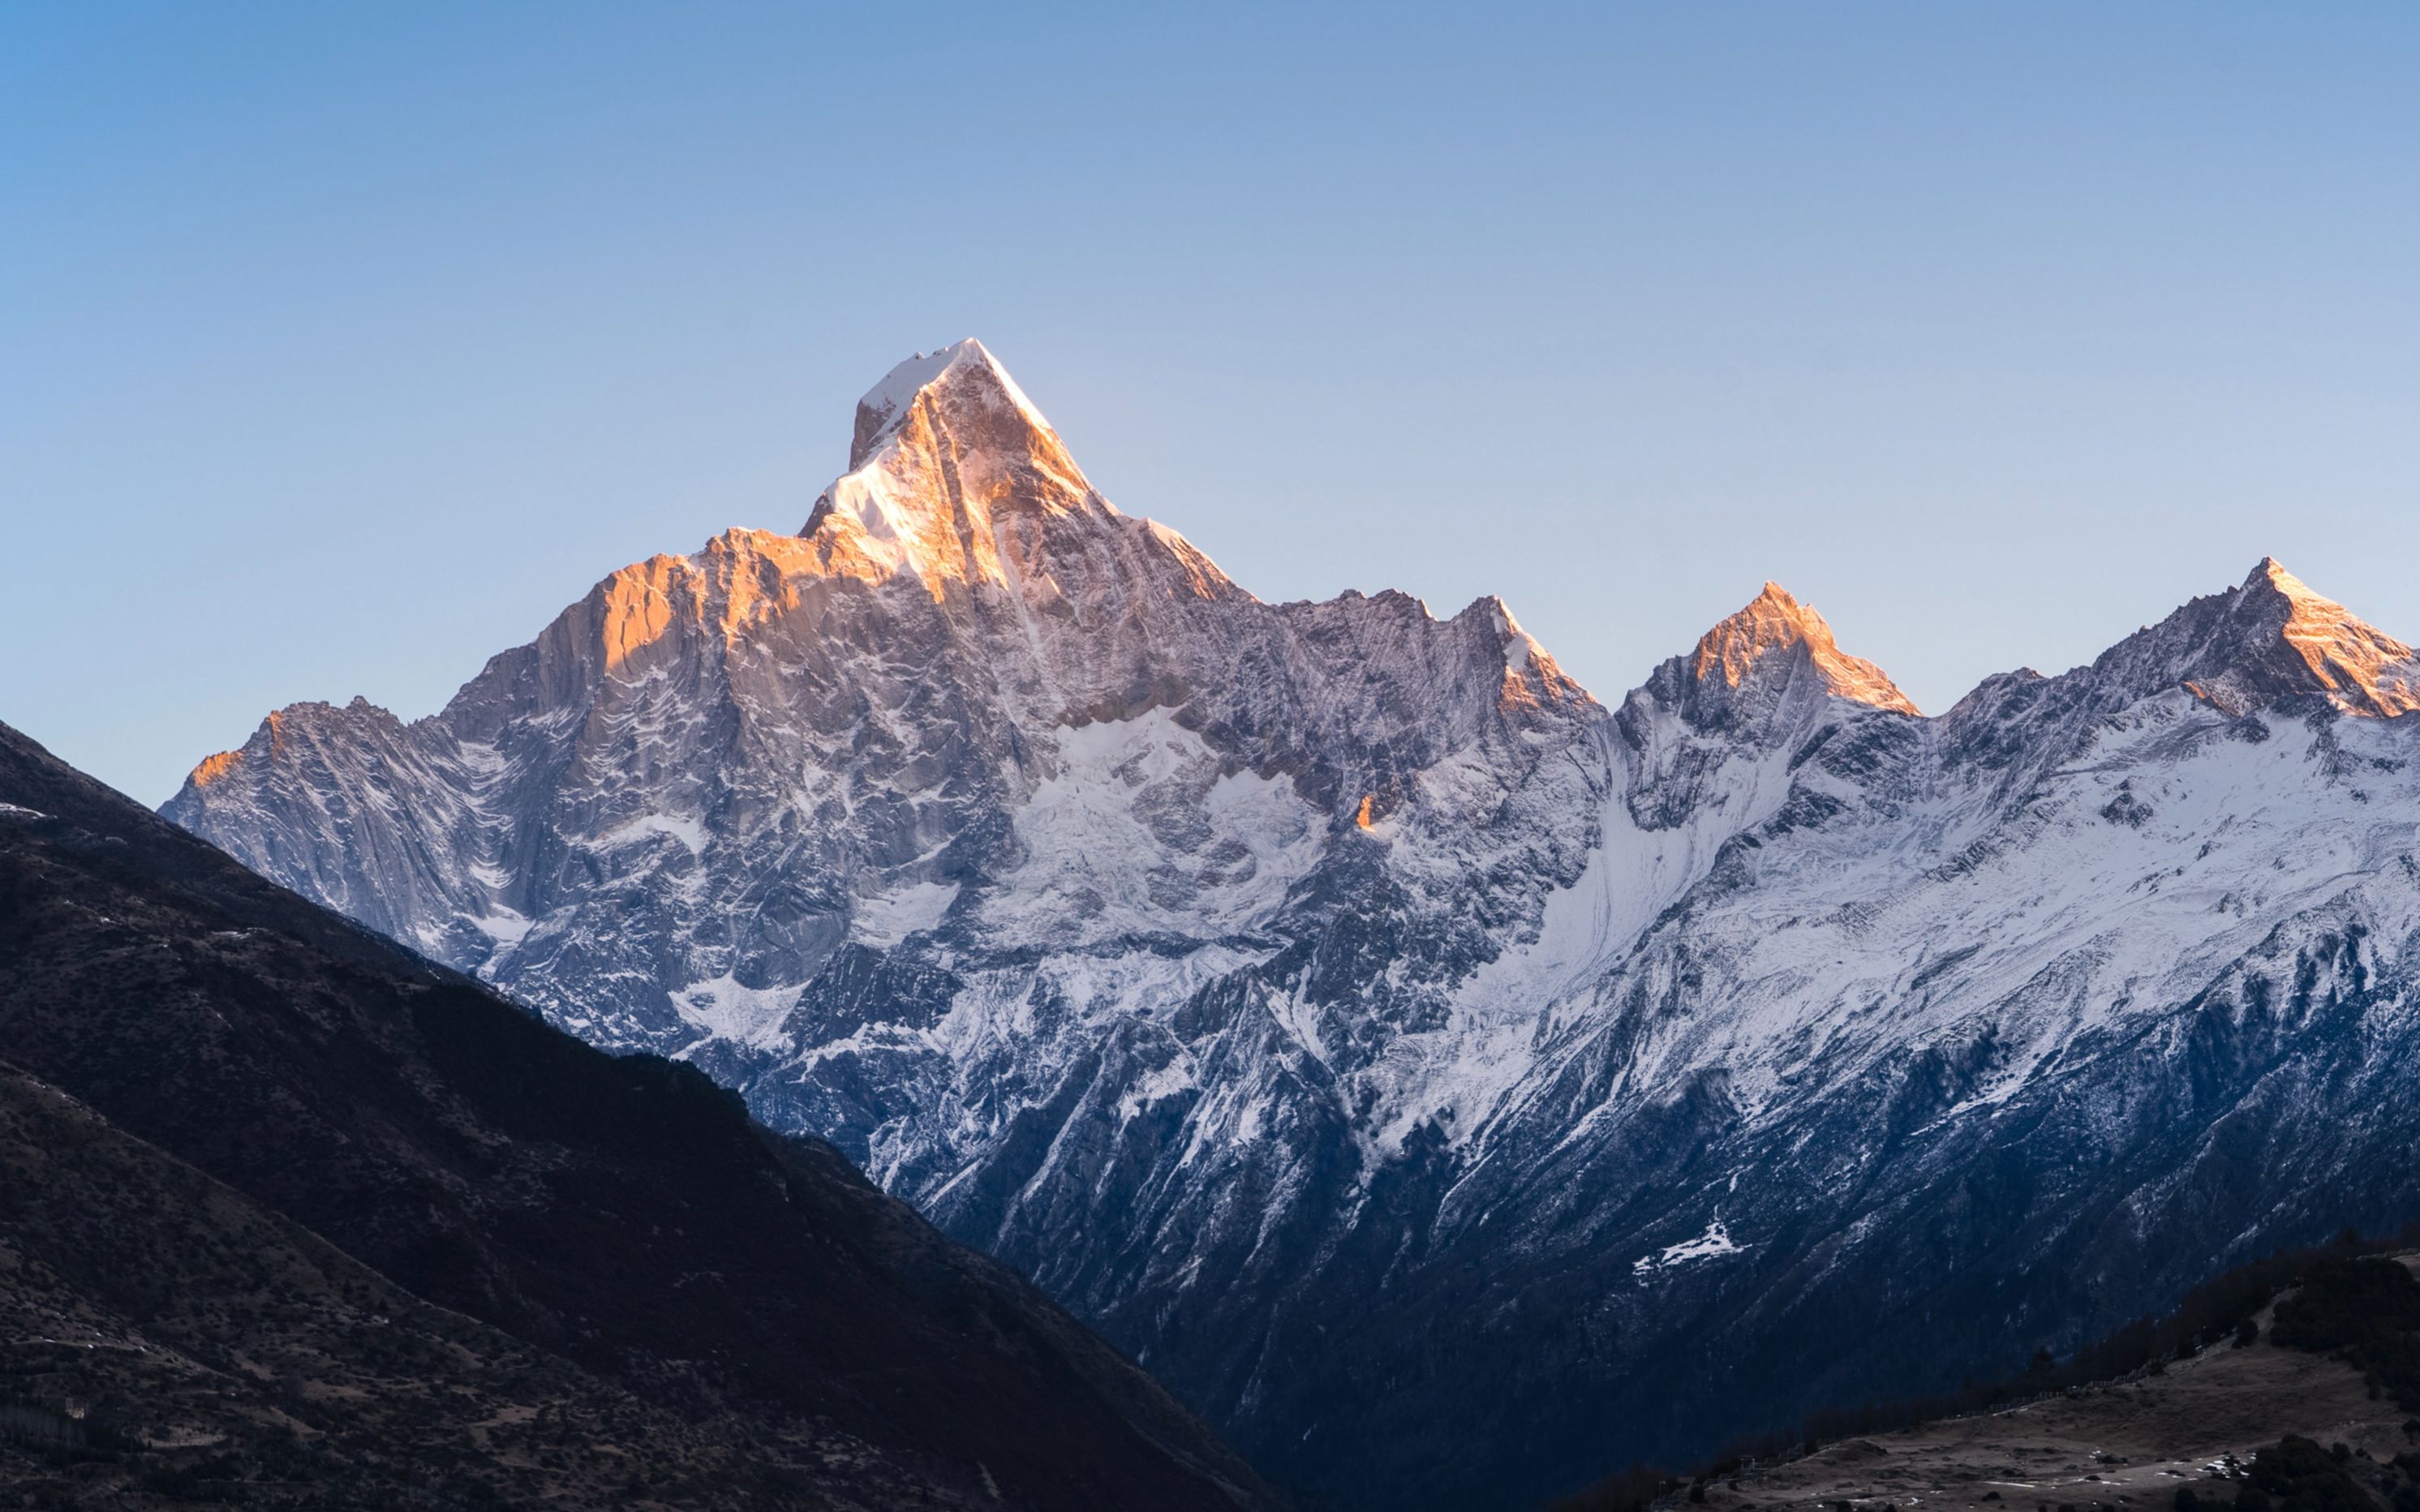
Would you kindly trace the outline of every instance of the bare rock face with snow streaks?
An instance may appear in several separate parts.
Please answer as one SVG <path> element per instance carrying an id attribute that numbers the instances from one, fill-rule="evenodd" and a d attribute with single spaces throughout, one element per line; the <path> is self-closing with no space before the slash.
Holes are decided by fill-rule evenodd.
<path id="1" fill-rule="evenodd" d="M 2420 960 L 2420 661 L 2270 563 L 2062 676 L 2002 674 L 1931 719 L 1775 584 L 1609 710 L 1571 681 L 1492 598 L 1442 621 L 1401 594 L 1273 606 L 1251 597 L 1174 532 L 1111 508 L 990 355 L 971 341 L 904 363 L 859 406 L 849 464 L 794 537 L 743 531 L 619 571 L 429 718 L 407 725 L 370 706 L 294 705 L 196 773 L 165 811 L 270 876 L 496 985 L 596 1042 L 687 1057 L 741 1090 L 768 1121 L 830 1136 L 954 1235 L 1005 1257 L 1138 1356 L 1271 1472 L 1352 1506 L 1519 1505 L 1647 1452 L 1681 1457 L 1825 1402 L 1931 1387 L 2098 1332 L 2247 1251 L 2416 1206 L 2412 979 Z"/>

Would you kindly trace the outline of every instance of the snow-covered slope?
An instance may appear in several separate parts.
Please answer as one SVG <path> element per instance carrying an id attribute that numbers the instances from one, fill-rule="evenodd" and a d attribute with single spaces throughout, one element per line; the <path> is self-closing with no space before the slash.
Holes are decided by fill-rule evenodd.
<path id="1" fill-rule="evenodd" d="M 1493 599 L 1441 621 L 1401 594 L 1275 606 L 1251 597 L 1171 530 L 1122 515 L 1093 490 L 1036 408 L 970 341 L 904 363 L 860 403 L 849 465 L 794 537 L 745 532 L 624 569 L 414 725 L 367 706 L 295 705 L 197 771 L 166 812 L 274 878 L 490 980 L 595 1041 L 689 1057 L 743 1091 L 766 1119 L 832 1137 L 954 1234 L 1005 1257 L 1137 1354 L 1272 1471 L 1352 1505 L 1516 1505 L 1642 1453 L 1682 1454 L 1841 1396 L 1930 1386 L 2105 1327 L 2243 1250 L 2415 1204 L 2409 983 L 2420 964 L 2420 661 L 2269 563 L 2064 676 L 2002 675 L 1932 719 L 1775 584 L 1610 710 L 1590 700 Z"/>

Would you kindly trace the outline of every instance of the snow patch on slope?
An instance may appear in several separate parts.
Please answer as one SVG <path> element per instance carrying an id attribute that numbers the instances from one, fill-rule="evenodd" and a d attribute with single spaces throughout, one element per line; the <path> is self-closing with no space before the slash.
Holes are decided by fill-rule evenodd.
<path id="1" fill-rule="evenodd" d="M 753 989 L 741 983 L 731 974 L 694 983 L 669 995 L 679 1017 L 702 1032 L 704 1039 L 728 1041 L 761 1050 L 783 1044 L 782 1025 L 799 999 L 799 989 L 794 985 Z"/>
<path id="2" fill-rule="evenodd" d="M 990 928 L 1062 948 L 1094 945 L 1124 935 L 1173 931 L 1221 933 L 1248 928 L 1281 904 L 1288 887 L 1316 861 L 1324 836 L 1323 819 L 1285 780 L 1236 770 L 1161 707 L 1130 720 L 1096 722 L 1057 732 L 1056 767 L 1015 814 L 1015 827 L 1026 857 L 984 902 L 982 918 Z"/>
<path id="3" fill-rule="evenodd" d="M 862 898 L 856 903 L 851 921 L 851 936 L 860 942 L 874 945 L 894 945 L 908 935 L 937 928 L 961 891 L 960 884 L 923 881 L 888 892 Z"/>
<path id="4" fill-rule="evenodd" d="M 679 842 L 693 856 L 703 855 L 708 839 L 702 822 L 694 817 L 652 813 L 640 816 L 611 828 L 599 835 L 596 843 L 602 849 L 613 849 L 640 842 L 658 836 L 668 837 Z"/>
<path id="5" fill-rule="evenodd" d="M 1634 1273 L 1644 1276 L 1677 1266 L 1743 1252 L 1743 1248 L 1732 1240 L 1721 1219 L 1716 1216 L 1701 1234 L 1692 1239 L 1665 1248 L 1654 1256 L 1642 1257 L 1634 1263 Z"/>

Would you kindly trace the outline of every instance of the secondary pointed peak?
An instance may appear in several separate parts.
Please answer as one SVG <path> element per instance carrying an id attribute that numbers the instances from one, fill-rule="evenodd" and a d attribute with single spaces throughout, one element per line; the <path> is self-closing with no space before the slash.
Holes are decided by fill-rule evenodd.
<path id="1" fill-rule="evenodd" d="M 2274 556 L 2263 556 L 2240 585 L 2246 590 L 2272 588 L 2291 597 L 2319 597 L 2303 580 L 2293 575 Z"/>
<path id="2" fill-rule="evenodd" d="M 2402 645 L 2366 624 L 2342 605 L 2317 591 L 2285 568 L 2273 556 L 2264 556 L 2238 589 L 2239 614 L 2249 613 L 2265 620 L 2281 617 L 2289 637 L 2299 627 L 2305 631 L 2348 631 L 2360 640 L 2375 640 L 2394 648 Z"/>
<path id="3" fill-rule="evenodd" d="M 2180 687 L 2204 702 L 2232 715 L 2245 714 L 2285 700 L 2317 696 L 2345 714 L 2382 717 L 2420 709 L 2420 654 L 2304 583 L 2273 557 L 2264 557 L 2238 586 L 2195 599 L 2109 650 L 2093 663 L 2094 675 L 2126 698 L 2154 696 Z"/>
<path id="4" fill-rule="evenodd" d="M 1786 656 L 1801 649 L 1829 695 L 1912 715 L 1918 710 L 1875 663 L 1841 652 L 1825 619 L 1809 605 L 1802 603 L 1778 583 L 1768 579 L 1753 600 L 1706 632 L 1690 657 L 1690 671 L 1701 685 L 1718 677 L 1728 688 L 1737 689 L 1777 654 Z"/>
<path id="5" fill-rule="evenodd" d="M 2273 556 L 2264 556 L 2234 594 L 2224 630 L 2204 651 L 2207 659 L 2223 663 L 2211 677 L 2195 680 L 2195 686 L 2220 688 L 2244 701 L 2261 702 L 2288 691 L 2318 691 L 2345 712 L 2365 715 L 2398 714 L 2420 706 L 2420 665 L 2412 647 L 2377 629 L 2292 575 Z"/>

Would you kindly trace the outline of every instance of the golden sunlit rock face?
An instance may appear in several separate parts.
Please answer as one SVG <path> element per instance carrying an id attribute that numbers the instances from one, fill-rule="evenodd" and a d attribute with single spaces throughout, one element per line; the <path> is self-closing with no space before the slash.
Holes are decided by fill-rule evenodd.
<path id="1" fill-rule="evenodd" d="M 276 710 L 267 714 L 259 730 L 246 748 L 220 752 L 205 758 L 189 774 L 188 781 L 196 788 L 206 788 L 233 775 L 242 763 L 250 746 L 265 744 L 267 751 L 273 756 L 284 752 L 287 736 L 286 711 Z"/>
<path id="2" fill-rule="evenodd" d="M 685 558 L 660 556 L 614 574 L 600 589 L 603 599 L 602 642 L 607 669 L 619 670 L 632 656 L 659 639 L 671 622 L 673 579 L 692 570 Z"/>
<path id="3" fill-rule="evenodd" d="M 1915 715 L 1917 709 L 1875 663 L 1841 652 L 1824 618 L 1810 607 L 1801 604 L 1777 583 L 1767 581 L 1755 600 L 1705 633 L 1691 656 L 1691 671 L 1700 682 L 1718 675 L 1727 687 L 1737 689 L 1767 657 L 1803 648 L 1831 694 L 1877 707 Z"/>
<path id="4" fill-rule="evenodd" d="M 1068 569 L 1169 584 L 1202 603 L 1248 596 L 1181 534 L 1158 523 L 1127 517 L 1094 492 L 1048 423 L 979 343 L 969 341 L 911 361 L 860 404 L 848 471 L 825 491 L 798 536 L 746 530 L 726 531 L 694 557 L 665 555 L 622 569 L 598 586 L 589 601 L 606 669 L 624 673 L 679 622 L 720 631 L 727 643 L 754 625 L 795 609 L 825 587 L 915 584 L 933 605 L 956 613 L 973 594 L 1023 602 L 1028 612 L 1062 619 L 1073 613 Z M 1150 572 L 1131 574 L 1137 557 L 1152 558 Z"/>
<path id="5" fill-rule="evenodd" d="M 2194 601 L 2177 615 L 2104 655 L 2102 663 L 2134 655 L 2128 648 L 2144 641 L 2153 672 L 2220 712 L 2240 717 L 2286 700 L 2319 698 L 2345 715 L 2388 718 L 2420 707 L 2420 662 L 2412 647 L 2359 620 L 2340 604 L 2317 594 L 2272 558 L 2264 558 L 2241 585 Z"/>
<path id="6" fill-rule="evenodd" d="M 229 750 L 217 753 L 205 758 L 191 771 L 190 779 L 197 788 L 207 786 L 220 779 L 232 770 L 241 758 L 241 750 Z"/>
<path id="7" fill-rule="evenodd" d="M 954 586 L 985 583 L 1014 588 L 1048 570 L 1045 544 L 1058 520 L 1122 518 L 1092 487 L 1045 418 L 980 344 L 970 340 L 906 364 L 859 405 L 850 470 L 819 499 L 802 535 L 830 538 L 835 566 L 876 577 L 913 576 L 938 602 Z M 1187 568 L 1205 596 L 1233 589 L 1223 574 L 1164 528 L 1158 534 L 1188 558 Z"/>
<path id="8" fill-rule="evenodd" d="M 2284 642 L 2337 705 L 2351 714 L 2391 716 L 2420 708 L 2420 677 L 2415 677 L 2414 649 L 2362 622 L 2341 605 L 2314 592 L 2273 558 L 2264 558 L 2247 585 L 2256 590 L 2263 583 L 2286 601 L 2286 617 L 2279 633 Z"/>
<path id="9" fill-rule="evenodd" d="M 1191 695 L 1163 666 L 1167 643 L 1200 615 L 1268 611 L 1172 528 L 1124 515 L 1093 489 L 1052 427 L 987 351 L 970 340 L 905 363 L 859 404 L 848 471 L 823 492 L 798 535 L 732 529 L 690 555 L 660 555 L 613 573 L 540 640 L 547 679 L 584 676 L 573 667 L 599 663 L 610 684 L 636 687 L 658 670 L 731 663 L 719 676 L 754 686 L 768 660 L 814 670 L 803 680 L 752 693 L 752 711 L 813 701 L 852 645 L 900 640 L 901 594 L 912 594 L 947 638 L 985 638 L 1009 628 L 1053 671 L 1012 676 L 1002 687 L 1049 719 L 1081 722 L 1129 717 L 1153 705 L 1182 706 Z M 1526 720 L 1591 704 L 1589 695 L 1524 631 L 1498 599 L 1471 605 L 1468 631 L 1501 666 L 1494 702 L 1500 717 Z M 1425 608 L 1403 599 L 1415 619 L 1430 624 Z"/>
<path id="10" fill-rule="evenodd" d="M 901 363 L 858 403 L 848 470 L 820 493 L 798 533 L 732 529 L 690 553 L 659 555 L 611 573 L 527 645 L 496 656 L 439 715 L 406 725 L 380 711 L 299 704 L 289 738 L 274 719 L 234 759 L 208 764 L 181 801 L 199 822 L 279 810 L 290 794 L 339 788 L 317 813 L 343 811 L 351 827 L 326 858 L 296 853 L 295 879 L 448 961 L 520 964 L 560 1001 L 639 991 L 642 1016 L 730 976 L 735 993 L 795 989 L 850 937 L 891 938 L 902 920 L 982 901 L 967 877 L 1059 865 L 1015 826 L 1035 802 L 1045 841 L 1098 817 L 1051 808 L 1116 747 L 1119 786 L 1149 819 L 1140 843 L 1159 859 L 1134 892 L 1088 853 L 1033 914 L 1052 938 L 1090 939 L 1174 909 L 1219 918 L 1284 900 L 1280 868 L 1308 866 L 1295 808 L 1409 856 L 1443 834 L 1458 848 L 1479 831 L 1569 872 L 1594 787 L 1555 754 L 1588 748 L 1596 704 L 1491 596 L 1442 620 L 1410 594 L 1347 593 L 1324 603 L 1266 604 L 1245 592 L 1171 528 L 1122 514 L 1092 488 L 1055 431 L 989 353 L 970 340 Z M 619 914 L 596 879 L 656 860 L 698 872 L 680 887 L 663 953 L 575 982 L 523 941 L 536 918 Z M 778 859 L 783 880 L 768 902 L 720 856 L 756 846 Z M 1509 795 L 1560 783 L 1578 793 L 1508 821 Z M 1456 887 L 1440 910 L 1512 908 Z M 584 856 L 559 874 L 532 855 Z"/>

